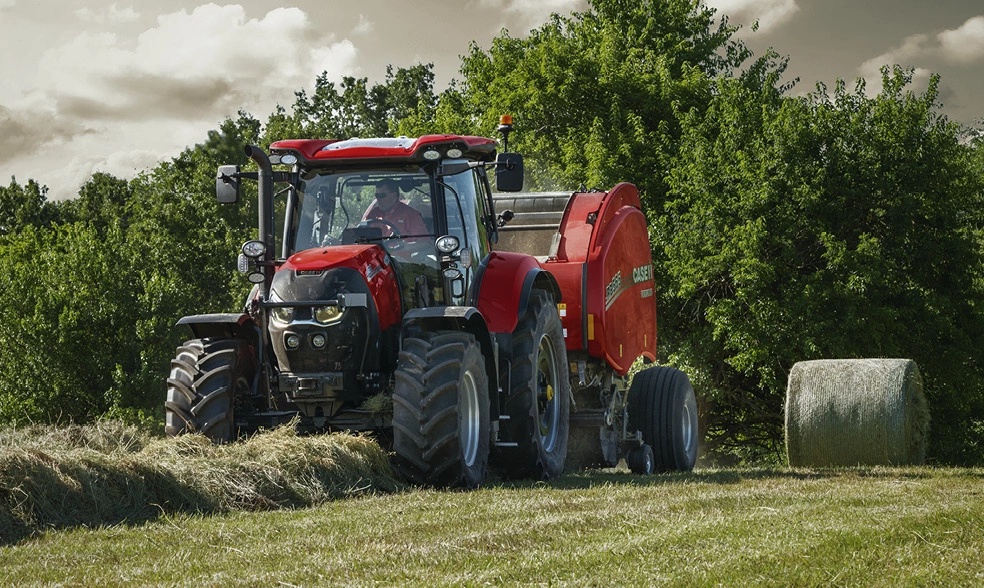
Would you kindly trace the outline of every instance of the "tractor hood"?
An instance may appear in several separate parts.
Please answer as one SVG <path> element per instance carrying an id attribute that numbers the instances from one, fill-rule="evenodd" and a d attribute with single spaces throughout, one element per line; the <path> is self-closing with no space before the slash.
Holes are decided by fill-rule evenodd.
<path id="1" fill-rule="evenodd" d="M 379 245 L 344 245 L 309 249 L 293 255 L 279 268 L 271 286 L 272 299 L 286 302 L 334 298 L 338 293 L 351 292 L 365 292 L 370 295 L 378 311 L 380 328 L 385 329 L 401 322 L 401 305 L 397 280 L 389 255 Z M 345 275 L 343 282 L 338 280 Z"/>

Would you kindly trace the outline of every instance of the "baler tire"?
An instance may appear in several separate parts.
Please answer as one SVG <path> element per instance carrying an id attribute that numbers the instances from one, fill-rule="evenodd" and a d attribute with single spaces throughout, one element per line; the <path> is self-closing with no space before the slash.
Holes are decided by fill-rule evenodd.
<path id="1" fill-rule="evenodd" d="M 247 343 L 240 339 L 192 339 L 177 348 L 175 357 L 171 362 L 170 373 L 167 380 L 166 417 L 165 431 L 168 437 L 191 433 L 203 434 L 215 443 L 225 443 L 235 440 L 237 435 L 233 409 L 237 398 L 249 396 L 256 367 L 256 360 Z"/>
<path id="2" fill-rule="evenodd" d="M 501 423 L 500 428 L 508 442 L 516 443 L 515 447 L 504 446 L 499 449 L 496 462 L 505 475 L 512 478 L 532 478 L 547 480 L 560 476 L 564 470 L 569 438 L 570 384 L 567 373 L 567 356 L 561 321 L 552 297 L 544 290 L 532 289 L 528 306 L 513 332 L 513 347 L 510 377 L 510 388 L 505 404 L 505 413 L 509 418 Z"/>
<path id="3" fill-rule="evenodd" d="M 633 448 L 626 454 L 626 463 L 632 472 L 639 475 L 650 475 L 655 473 L 655 459 L 653 450 L 648 444 L 644 444 Z"/>
<path id="4" fill-rule="evenodd" d="M 394 466 L 410 483 L 438 487 L 463 486 L 470 489 L 477 488 L 484 480 L 488 466 L 490 435 L 488 374 L 480 347 L 473 334 L 456 331 L 435 331 L 404 339 L 396 370 L 392 420 L 393 432 Z"/>
<path id="5" fill-rule="evenodd" d="M 643 442 L 651 446 L 655 457 L 655 468 L 657 472 L 676 471 L 692 471 L 696 461 L 698 445 L 698 426 L 696 400 L 692 385 L 684 372 L 670 367 L 658 366 L 642 370 L 633 377 L 629 392 L 628 405 L 629 431 L 641 431 Z"/>

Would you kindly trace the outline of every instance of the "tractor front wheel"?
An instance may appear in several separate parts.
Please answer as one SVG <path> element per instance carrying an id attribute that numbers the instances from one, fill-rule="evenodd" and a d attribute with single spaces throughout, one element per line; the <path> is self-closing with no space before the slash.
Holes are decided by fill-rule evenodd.
<path id="1" fill-rule="evenodd" d="M 472 334 L 458 331 L 438 331 L 404 339 L 395 374 L 396 383 L 393 395 L 393 448 L 396 454 L 395 464 L 398 471 L 412 483 L 439 487 L 462 486 L 476 489 L 484 480 L 488 464 L 490 433 L 488 377 L 479 344 Z"/>
<path id="2" fill-rule="evenodd" d="M 513 348 L 509 391 L 505 406 L 507 419 L 501 428 L 507 432 L 506 441 L 516 443 L 514 447 L 506 446 L 500 447 L 498 463 L 508 476 L 516 478 L 530 477 L 547 480 L 559 476 L 564 469 L 569 437 L 570 384 L 567 374 L 567 356 L 561 321 L 551 296 L 544 290 L 534 289 L 531 293 L 527 309 L 513 332 Z"/>
<path id="3" fill-rule="evenodd" d="M 170 374 L 167 380 L 166 419 L 165 434 L 172 436 L 189 433 L 201 433 L 216 443 L 231 442 L 237 435 L 233 409 L 236 398 L 249 397 L 256 368 L 256 361 L 246 342 L 239 339 L 195 339 L 186 342 L 176 350 L 176 356 L 171 362 Z"/>

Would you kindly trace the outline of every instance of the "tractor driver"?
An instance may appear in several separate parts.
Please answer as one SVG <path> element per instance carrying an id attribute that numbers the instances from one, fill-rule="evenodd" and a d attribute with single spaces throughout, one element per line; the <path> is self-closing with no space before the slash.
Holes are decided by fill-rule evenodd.
<path id="1" fill-rule="evenodd" d="M 378 220 L 391 226 L 383 227 L 384 235 L 388 236 L 393 233 L 393 226 L 400 236 L 423 236 L 429 233 L 422 216 L 418 211 L 400 200 L 400 190 L 396 181 L 389 179 L 384 179 L 377 183 L 375 189 L 375 201 L 366 211 L 362 218 L 363 222 Z"/>

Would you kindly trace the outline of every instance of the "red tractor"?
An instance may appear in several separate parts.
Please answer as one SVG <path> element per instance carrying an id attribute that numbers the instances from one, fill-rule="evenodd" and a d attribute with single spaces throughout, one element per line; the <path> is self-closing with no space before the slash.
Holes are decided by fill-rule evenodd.
<path id="1" fill-rule="evenodd" d="M 564 470 L 570 433 L 587 438 L 591 462 L 611 465 L 624 455 L 635 472 L 692 468 L 696 454 L 696 407 L 687 376 L 670 368 L 648 368 L 627 385 L 627 371 L 637 356 L 655 360 L 656 329 L 652 269 L 646 225 L 634 186 L 622 183 L 610 192 L 513 198 L 514 209 L 498 213 L 486 169 L 493 169 L 497 190 L 517 192 L 523 187 L 523 159 L 518 153 L 497 153 L 495 140 L 473 136 L 431 135 L 418 138 L 278 141 L 270 146 L 270 155 L 252 145 L 245 149 L 260 171 L 243 173 L 237 166 L 220 166 L 217 179 L 218 202 L 237 203 L 242 179 L 258 181 L 259 239 L 244 243 L 238 266 L 255 286 L 242 313 L 187 316 L 178 322 L 191 328 L 195 338 L 180 346 L 171 364 L 166 404 L 166 431 L 170 435 L 199 431 L 219 443 L 233 440 L 240 434 L 298 420 L 302 431 L 372 431 L 393 450 L 395 468 L 413 483 L 476 488 L 485 478 L 490 457 L 508 477 L 554 478 Z M 512 236 L 547 234 L 541 223 L 528 224 L 536 203 L 558 205 L 566 207 L 559 225 L 552 226 L 549 250 L 540 258 L 497 245 L 520 242 Z M 402 212 L 398 221 L 373 213 L 394 191 Z M 506 140 L 512 125 L 505 119 L 499 129 Z"/>

